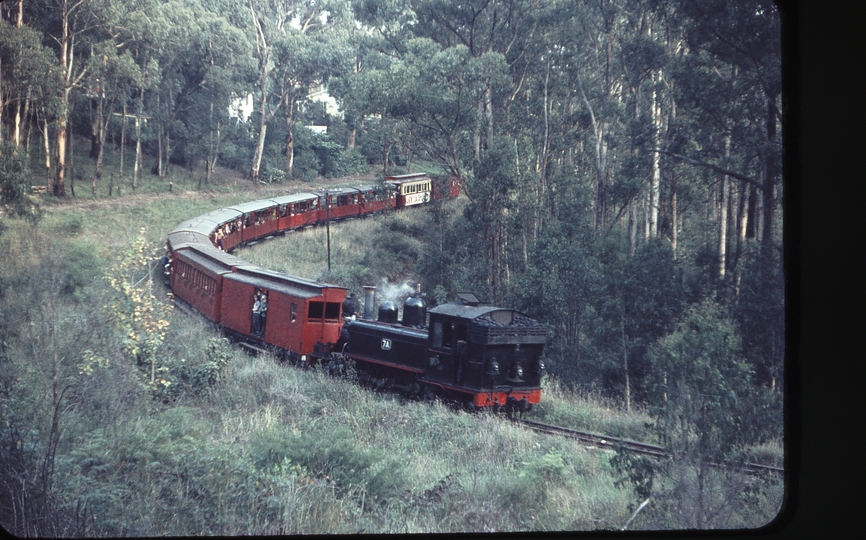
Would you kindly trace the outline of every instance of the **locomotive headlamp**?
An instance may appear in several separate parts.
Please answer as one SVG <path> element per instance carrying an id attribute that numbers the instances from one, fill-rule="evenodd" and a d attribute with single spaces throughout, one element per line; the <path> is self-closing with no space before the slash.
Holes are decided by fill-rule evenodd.
<path id="1" fill-rule="evenodd" d="M 515 362 L 512 367 L 509 375 L 508 380 L 512 382 L 524 382 L 523 379 L 524 372 L 523 368 L 519 363 Z"/>
<path id="2" fill-rule="evenodd" d="M 488 375 L 499 375 L 500 373 L 499 369 L 499 365 L 494 356 L 488 363 L 487 368 L 485 373 Z"/>
<path id="3" fill-rule="evenodd" d="M 534 369 L 533 367 L 533 372 L 537 374 L 539 373 L 543 373 L 545 371 L 546 367 L 544 362 L 541 358 L 535 364 Z"/>

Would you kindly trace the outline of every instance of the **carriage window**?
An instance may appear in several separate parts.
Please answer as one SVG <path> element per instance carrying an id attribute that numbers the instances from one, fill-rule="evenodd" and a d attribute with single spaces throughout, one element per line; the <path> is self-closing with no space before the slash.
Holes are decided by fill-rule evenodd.
<path id="1" fill-rule="evenodd" d="M 313 319 L 322 319 L 324 311 L 324 302 L 310 302 L 309 305 L 308 318 Z"/>
<path id="2" fill-rule="evenodd" d="M 291 322 L 295 322 L 297 319 L 297 315 L 298 307 L 297 303 L 291 303 L 290 323 Z"/>
<path id="3" fill-rule="evenodd" d="M 327 302 L 325 310 L 325 318 L 333 320 L 339 319 L 340 315 L 341 303 Z"/>

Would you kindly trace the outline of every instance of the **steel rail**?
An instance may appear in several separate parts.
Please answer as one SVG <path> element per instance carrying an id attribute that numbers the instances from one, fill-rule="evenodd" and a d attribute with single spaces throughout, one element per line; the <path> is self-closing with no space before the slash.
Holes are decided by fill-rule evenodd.
<path id="1" fill-rule="evenodd" d="M 562 436 L 603 449 L 610 450 L 622 449 L 629 452 L 645 455 L 658 459 L 664 458 L 669 455 L 663 447 L 623 438 L 614 437 L 567 428 L 533 420 L 518 418 L 510 418 L 513 422 L 540 433 Z M 784 476 L 784 469 L 772 466 L 752 463 L 742 464 L 742 468 L 747 474 L 754 475 L 770 474 L 780 476 Z M 721 467 L 725 466 L 715 463 L 710 464 L 714 467 Z"/>

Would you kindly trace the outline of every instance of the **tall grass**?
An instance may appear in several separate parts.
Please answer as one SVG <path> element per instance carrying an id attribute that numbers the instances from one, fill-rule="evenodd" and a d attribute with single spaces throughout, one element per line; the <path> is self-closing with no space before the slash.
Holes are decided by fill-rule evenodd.
<path id="1" fill-rule="evenodd" d="M 109 350 L 122 335 L 104 345 L 113 361 L 84 381 L 62 418 L 66 427 L 57 457 L 55 494 L 71 513 L 85 503 L 92 536 L 231 535 L 318 533 L 436 533 L 618 529 L 628 520 L 635 497 L 610 466 L 610 454 L 565 439 L 526 431 L 498 415 L 457 413 L 444 404 L 407 401 L 392 394 L 378 394 L 347 380 L 333 379 L 321 371 L 291 368 L 268 356 L 250 357 L 234 347 L 227 349 L 230 360 L 218 382 L 205 393 L 185 382 L 168 403 L 153 399 L 146 379 L 132 360 Z M 264 242 L 237 253 L 247 261 L 309 278 L 326 277 L 355 288 L 374 276 L 410 276 L 413 253 L 421 247 L 413 232 L 424 225 L 425 212 L 404 212 L 331 225 L 332 271 L 328 275 L 323 227 Z M 113 252 L 127 248 L 143 225 L 155 247 L 161 246 L 168 231 L 183 220 L 230 204 L 259 198 L 244 191 L 186 196 L 175 193 L 150 199 L 119 199 L 118 204 L 54 206 L 45 214 L 37 235 L 11 220 L 1 238 L 4 254 L 26 257 L 42 238 L 95 251 L 108 269 Z M 553 423 L 646 441 L 643 412 L 626 413 L 593 396 L 579 395 L 549 377 L 536 416 Z M 180 380 L 207 360 L 206 349 L 219 332 L 210 324 L 175 311 L 166 341 L 157 354 Z M 734 514 L 728 525 L 750 525 L 771 519 L 779 487 L 770 487 L 754 514 Z M 94 309 L 100 295 L 89 293 L 76 309 Z M 7 260 L 3 267 L 4 277 L 27 267 Z M 677 527 L 675 518 L 643 522 Z M 32 390 L 34 403 L 42 395 Z"/>
<path id="2" fill-rule="evenodd" d="M 534 411 L 538 418 L 553 424 L 617 437 L 633 439 L 655 444 L 645 427 L 652 420 L 644 411 L 638 408 L 630 412 L 623 410 L 621 404 L 604 397 L 578 392 L 564 385 L 554 376 L 546 376 L 543 382 L 543 400 Z"/>

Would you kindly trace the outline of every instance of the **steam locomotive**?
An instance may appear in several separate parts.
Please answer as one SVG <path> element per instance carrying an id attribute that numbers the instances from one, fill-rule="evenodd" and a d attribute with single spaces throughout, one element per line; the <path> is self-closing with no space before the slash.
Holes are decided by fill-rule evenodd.
<path id="1" fill-rule="evenodd" d="M 384 211 L 424 205 L 434 200 L 459 196 L 459 185 L 455 178 L 441 181 L 419 174 L 386 177 L 383 185 L 350 187 L 289 195 L 222 208 L 182 223 L 169 233 L 164 256 L 166 279 L 175 297 L 223 328 L 225 332 L 253 346 L 272 348 L 288 359 L 309 365 L 317 362 L 337 372 L 353 364 L 361 380 L 426 398 L 440 397 L 464 404 L 468 409 L 503 408 L 509 411 L 527 411 L 541 399 L 542 354 L 546 339 L 546 327 L 516 311 L 480 302 L 473 294 L 460 293 L 457 301 L 428 309 L 423 296 L 417 293 L 404 301 L 402 321 L 395 302 L 382 302 L 375 317 L 375 291 L 368 289 L 363 317 L 358 317 L 354 308 L 346 309 L 347 288 L 275 272 L 252 265 L 227 252 L 233 248 L 307 226 Z"/>

